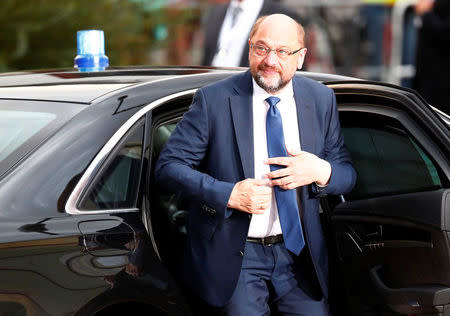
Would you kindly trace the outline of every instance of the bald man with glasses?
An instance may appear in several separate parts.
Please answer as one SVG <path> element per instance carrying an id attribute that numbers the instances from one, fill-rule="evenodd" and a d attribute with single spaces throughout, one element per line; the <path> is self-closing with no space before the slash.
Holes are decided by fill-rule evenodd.
<path id="1" fill-rule="evenodd" d="M 294 74 L 302 66 L 307 50 L 304 46 L 304 32 L 302 26 L 286 15 L 276 14 L 259 18 L 253 26 L 248 42 L 250 70 L 200 89 L 196 93 L 191 107 L 178 125 L 162 152 L 156 166 L 156 178 L 160 184 L 185 196 L 191 201 L 188 218 L 188 237 L 185 255 L 184 278 L 191 288 L 210 305 L 218 307 L 217 313 L 227 315 L 268 315 L 273 308 L 283 315 L 328 315 L 328 266 L 327 251 L 319 217 L 319 197 L 325 194 L 344 194 L 353 188 L 356 176 L 342 138 L 334 93 L 324 85 Z"/>

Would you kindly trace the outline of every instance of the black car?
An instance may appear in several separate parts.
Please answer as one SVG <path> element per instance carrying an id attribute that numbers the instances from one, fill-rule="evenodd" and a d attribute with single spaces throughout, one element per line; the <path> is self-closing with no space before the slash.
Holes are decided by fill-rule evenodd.
<path id="1" fill-rule="evenodd" d="M 119 68 L 97 73 L 86 73 L 71 71 L 49 71 L 2 74 L 0 80 L 0 315 L 104 315 L 118 313 L 153 315 L 190 315 L 196 299 L 179 281 L 178 274 L 186 231 L 186 201 L 180 196 L 165 192 L 154 184 L 152 175 L 155 162 L 165 142 L 190 104 L 196 88 L 223 79 L 245 69 L 170 68 Z M 335 315 L 450 315 L 450 118 L 426 104 L 414 91 L 390 85 L 322 74 L 300 73 L 324 83 L 336 92 L 342 129 L 358 175 L 356 188 L 345 196 L 325 196 L 321 202 L 322 222 L 328 239 L 331 256 L 331 305 Z"/>

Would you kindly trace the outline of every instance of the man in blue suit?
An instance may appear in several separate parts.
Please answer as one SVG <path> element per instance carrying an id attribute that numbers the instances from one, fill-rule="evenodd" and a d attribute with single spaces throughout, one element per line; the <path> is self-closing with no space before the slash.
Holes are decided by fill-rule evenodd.
<path id="1" fill-rule="evenodd" d="M 156 166 L 156 179 L 162 185 L 187 197 L 190 201 L 188 220 L 188 234 L 184 267 L 184 278 L 196 293 L 212 306 L 220 306 L 225 315 L 268 315 L 271 307 L 286 315 L 327 315 L 328 279 L 328 256 L 319 216 L 319 197 L 324 194 L 340 194 L 352 190 L 356 176 L 342 138 L 334 93 L 324 85 L 294 74 L 301 67 L 306 53 L 303 27 L 286 15 L 275 14 L 257 19 L 250 34 L 249 43 L 250 70 L 197 90 L 191 107 L 177 126 L 162 152 Z"/>

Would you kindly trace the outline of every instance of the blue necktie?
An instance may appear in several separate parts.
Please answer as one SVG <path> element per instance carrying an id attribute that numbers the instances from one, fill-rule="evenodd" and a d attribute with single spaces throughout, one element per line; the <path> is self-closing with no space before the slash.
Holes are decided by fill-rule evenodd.
<path id="1" fill-rule="evenodd" d="M 274 189 L 284 241 L 286 248 L 298 256 L 305 244 L 298 208 L 295 190 L 286 190 L 282 189 L 278 186 L 274 186 Z M 269 158 L 276 157 L 284 157 L 288 156 L 285 146 L 285 142 L 281 115 L 276 105 L 281 99 L 272 96 L 266 99 L 270 107 L 267 113 L 266 124 L 266 130 L 268 153 Z M 283 166 L 275 165 L 270 165 L 271 172 L 283 168 Z"/>

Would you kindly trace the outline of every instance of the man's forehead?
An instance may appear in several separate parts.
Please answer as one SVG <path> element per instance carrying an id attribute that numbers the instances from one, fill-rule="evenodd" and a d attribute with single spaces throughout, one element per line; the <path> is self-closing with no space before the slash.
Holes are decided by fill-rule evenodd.
<path id="1" fill-rule="evenodd" d="M 290 34 L 285 33 L 281 34 L 277 32 L 272 32 L 274 31 L 270 30 L 259 30 L 255 34 L 251 40 L 254 43 L 262 44 L 273 47 L 288 46 L 296 45 L 300 43 L 297 31 Z"/>
<path id="2" fill-rule="evenodd" d="M 299 42 L 298 33 L 298 28 L 296 24 L 289 20 L 284 19 L 268 17 L 261 24 L 258 28 L 253 37 L 252 40 L 254 43 L 263 41 L 270 44 L 287 45 L 295 44 Z M 279 23 L 283 21 L 285 23 Z"/>

